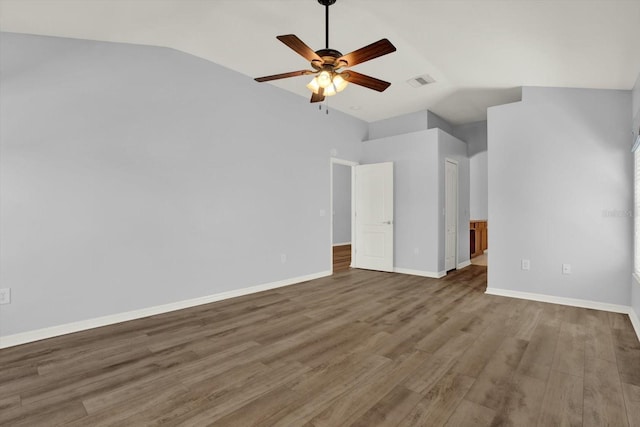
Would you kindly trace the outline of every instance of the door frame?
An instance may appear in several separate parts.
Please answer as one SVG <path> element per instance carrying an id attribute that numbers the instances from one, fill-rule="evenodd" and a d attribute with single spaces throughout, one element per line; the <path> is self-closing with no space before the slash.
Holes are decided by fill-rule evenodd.
<path id="1" fill-rule="evenodd" d="M 351 262 L 350 267 L 354 267 L 354 263 L 355 259 L 354 255 L 355 249 L 355 172 L 355 167 L 360 163 L 338 158 L 331 157 L 329 162 L 330 172 L 330 223 L 329 267 L 330 266 L 329 270 L 333 272 L 333 225 L 334 219 L 333 208 L 333 190 L 334 182 L 333 169 L 334 165 L 341 165 L 350 167 L 351 171 Z"/>
<path id="2" fill-rule="evenodd" d="M 455 193 L 456 201 L 455 216 L 456 220 L 455 235 L 455 254 L 454 267 L 452 270 L 458 270 L 459 234 L 460 225 L 459 222 L 459 162 L 456 160 L 451 158 L 445 157 L 444 186 L 444 235 L 444 246 L 445 264 L 444 269 L 446 275 L 447 270 L 446 265 L 447 243 L 447 224 L 446 220 L 447 216 L 447 182 L 446 163 L 453 163 L 456 167 L 456 184 Z"/>

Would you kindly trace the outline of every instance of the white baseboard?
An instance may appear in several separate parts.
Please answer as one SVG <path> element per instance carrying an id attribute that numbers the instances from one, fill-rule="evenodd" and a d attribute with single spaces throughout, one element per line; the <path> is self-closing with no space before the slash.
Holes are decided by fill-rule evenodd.
<path id="1" fill-rule="evenodd" d="M 349 245 L 351 245 L 351 242 L 345 242 L 343 243 L 336 243 L 332 244 L 333 247 Z"/>
<path id="2" fill-rule="evenodd" d="M 546 295 L 494 288 L 487 288 L 485 294 L 508 297 L 551 303 L 590 309 L 619 313 L 628 315 L 639 341 L 640 341 L 640 320 L 633 307 L 593 301 Z"/>
<path id="3" fill-rule="evenodd" d="M 461 269 L 468 266 L 472 264 L 471 261 L 472 260 L 468 260 L 463 262 L 457 265 L 457 269 Z"/>
<path id="4" fill-rule="evenodd" d="M 502 296 L 550 303 L 599 310 L 618 313 L 629 314 L 631 307 L 627 306 L 594 301 L 570 298 L 539 294 L 495 288 L 490 288 L 488 287 L 485 293 L 491 295 Z"/>
<path id="5" fill-rule="evenodd" d="M 132 320 L 160 314 L 232 298 L 295 284 L 332 275 L 332 271 L 323 271 L 317 273 L 249 287 L 167 304 L 156 306 L 90 319 L 55 326 L 6 336 L 0 337 L 0 349 L 63 335 Z"/>
<path id="6" fill-rule="evenodd" d="M 394 267 L 394 272 L 396 273 L 412 275 L 431 278 L 441 278 L 445 276 L 447 272 L 432 272 L 417 270 L 401 268 Z"/>

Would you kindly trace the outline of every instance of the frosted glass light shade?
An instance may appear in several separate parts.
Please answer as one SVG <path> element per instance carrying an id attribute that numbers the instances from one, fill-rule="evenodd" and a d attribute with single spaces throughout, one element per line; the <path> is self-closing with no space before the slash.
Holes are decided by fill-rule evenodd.
<path id="1" fill-rule="evenodd" d="M 332 75 L 327 70 L 320 72 L 320 73 L 316 78 L 319 86 L 326 89 L 332 82 Z"/>
<path id="2" fill-rule="evenodd" d="M 333 85 L 335 88 L 336 92 L 340 92 L 345 89 L 348 83 L 343 77 L 338 74 L 335 74 L 332 80 Z"/>
<path id="3" fill-rule="evenodd" d="M 317 78 L 314 77 L 309 83 L 306 87 L 314 93 L 318 93 L 320 87 L 318 83 Z"/>
<path id="4" fill-rule="evenodd" d="M 323 96 L 332 96 L 341 91 L 347 86 L 348 82 L 338 74 L 334 74 L 329 84 L 324 88 L 321 83 L 321 79 L 320 77 L 324 71 L 320 75 L 315 77 L 307 84 L 307 88 L 313 92 L 317 94 L 322 86 L 324 91 L 323 92 Z"/>

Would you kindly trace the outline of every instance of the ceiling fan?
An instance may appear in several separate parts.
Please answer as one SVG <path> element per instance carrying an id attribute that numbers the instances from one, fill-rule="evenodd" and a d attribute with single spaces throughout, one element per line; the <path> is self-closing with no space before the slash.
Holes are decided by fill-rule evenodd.
<path id="1" fill-rule="evenodd" d="M 325 36 L 326 48 L 314 51 L 296 36 L 292 34 L 277 36 L 280 41 L 309 61 L 313 70 L 302 70 L 255 78 L 259 82 L 263 82 L 305 75 L 316 75 L 307 86 L 312 92 L 310 103 L 323 101 L 326 96 L 331 96 L 341 91 L 350 83 L 355 84 L 381 92 L 388 88 L 391 83 L 353 71 L 347 68 L 396 51 L 395 47 L 389 40 L 385 38 L 345 55 L 336 50 L 329 48 L 329 6 L 334 4 L 337 0 L 317 0 L 321 5 L 325 6 L 326 28 Z"/>

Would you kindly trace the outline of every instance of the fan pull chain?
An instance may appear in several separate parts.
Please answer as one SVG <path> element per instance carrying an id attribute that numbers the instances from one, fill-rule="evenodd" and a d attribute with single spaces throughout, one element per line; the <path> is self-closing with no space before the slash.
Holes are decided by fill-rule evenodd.
<path id="1" fill-rule="evenodd" d="M 328 103 L 326 99 L 325 100 L 325 114 L 328 115 L 329 113 Z M 320 111 L 322 111 L 322 104 L 319 104 L 318 106 Z"/>

